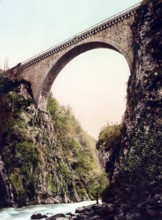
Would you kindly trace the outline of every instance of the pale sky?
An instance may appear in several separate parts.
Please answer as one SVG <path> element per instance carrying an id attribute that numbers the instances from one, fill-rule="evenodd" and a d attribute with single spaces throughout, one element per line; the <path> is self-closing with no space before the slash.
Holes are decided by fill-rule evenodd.
<path id="1" fill-rule="evenodd" d="M 120 0 L 116 1 L 112 0 L 0 0 L 0 28 L 1 32 L 0 37 L 0 68 L 3 70 L 5 59 L 8 59 L 9 68 L 39 53 L 72 36 L 77 34 L 81 31 L 106 19 L 140 2 L 139 0 Z M 126 84 L 128 80 L 129 72 L 128 64 L 123 56 L 116 52 L 106 49 L 95 49 L 80 55 L 67 64 L 57 77 L 52 89 L 55 96 L 61 104 L 71 105 L 74 113 L 80 122 L 84 130 L 96 138 L 102 127 L 107 123 L 116 122 L 120 122 L 125 110 Z"/>

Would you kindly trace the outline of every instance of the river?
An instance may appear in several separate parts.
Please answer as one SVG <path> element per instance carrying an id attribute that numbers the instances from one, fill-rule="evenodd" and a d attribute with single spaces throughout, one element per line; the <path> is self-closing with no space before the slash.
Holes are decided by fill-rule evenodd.
<path id="1" fill-rule="evenodd" d="M 38 213 L 40 213 L 49 217 L 56 214 L 61 213 L 65 214 L 71 212 L 69 213 L 74 213 L 77 207 L 87 206 L 95 203 L 95 201 L 84 201 L 82 202 L 76 203 L 58 204 L 39 205 L 28 206 L 20 208 L 8 208 L 0 209 L 0 220 L 29 220 L 31 219 L 31 215 Z"/>

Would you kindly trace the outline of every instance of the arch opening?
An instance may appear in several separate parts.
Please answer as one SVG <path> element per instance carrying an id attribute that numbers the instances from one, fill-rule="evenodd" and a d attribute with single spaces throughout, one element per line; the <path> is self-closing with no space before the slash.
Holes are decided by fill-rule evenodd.
<path id="1" fill-rule="evenodd" d="M 111 41 L 111 44 L 99 41 L 93 41 L 95 42 L 90 42 L 77 46 L 70 50 L 66 52 L 56 61 L 48 73 L 43 83 L 39 93 L 39 96 L 36 102 L 39 108 L 45 110 L 46 108 L 47 99 L 48 99 L 51 89 L 52 86 L 54 82 L 58 75 L 65 66 L 72 60 L 79 55 L 88 51 L 90 51 L 94 49 L 104 48 L 106 49 L 110 49 L 118 52 L 124 56 L 129 66 L 130 70 L 131 70 L 132 65 L 130 57 L 127 54 L 122 47 L 119 46 L 121 45 L 116 45 L 113 41 L 113 44 Z"/>
<path id="2" fill-rule="evenodd" d="M 61 105 L 67 105 L 69 104 L 72 108 L 74 114 L 81 124 L 84 130 L 97 139 L 98 134 L 102 127 L 108 123 L 120 123 L 126 107 L 126 83 L 130 74 L 128 65 L 124 57 L 120 54 L 111 50 L 105 49 L 96 49 L 87 52 L 78 56 L 72 60 L 65 66 L 56 79 L 53 85 L 52 90 L 55 98 L 59 101 Z"/>

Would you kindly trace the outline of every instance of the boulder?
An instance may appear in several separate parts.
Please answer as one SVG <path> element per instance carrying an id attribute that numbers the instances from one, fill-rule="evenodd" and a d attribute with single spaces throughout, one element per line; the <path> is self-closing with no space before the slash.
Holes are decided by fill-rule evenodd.
<path id="1" fill-rule="evenodd" d="M 65 220 L 69 218 L 66 218 L 65 214 L 60 213 L 58 214 L 57 214 L 46 219 L 47 220 Z"/>
<path id="2" fill-rule="evenodd" d="M 31 217 L 31 219 L 40 219 L 47 218 L 47 216 L 45 215 L 43 215 L 39 213 L 37 214 L 33 214 Z"/>

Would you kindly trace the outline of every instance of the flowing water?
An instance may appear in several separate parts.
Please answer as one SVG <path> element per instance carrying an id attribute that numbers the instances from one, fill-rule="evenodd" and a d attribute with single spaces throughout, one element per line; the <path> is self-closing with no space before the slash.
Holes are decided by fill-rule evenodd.
<path id="1" fill-rule="evenodd" d="M 32 215 L 37 213 L 41 213 L 42 215 L 46 215 L 49 217 L 56 214 L 61 213 L 66 214 L 70 212 L 70 213 L 74 213 L 77 207 L 78 208 L 83 206 L 87 206 L 95 203 L 95 201 L 84 201 L 82 202 L 77 203 L 59 204 L 40 205 L 26 206 L 28 207 L 18 208 L 10 208 L 0 209 L 0 220 L 30 220 Z"/>

